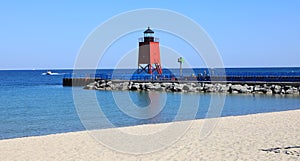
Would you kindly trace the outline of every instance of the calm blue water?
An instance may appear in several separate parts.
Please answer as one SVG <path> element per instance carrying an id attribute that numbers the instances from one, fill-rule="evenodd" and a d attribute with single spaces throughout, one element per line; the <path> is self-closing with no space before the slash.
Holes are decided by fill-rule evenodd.
<path id="1" fill-rule="evenodd" d="M 85 130 L 85 129 L 78 116 L 73 99 L 72 88 L 62 86 L 63 73 L 72 73 L 71 70 L 53 70 L 61 75 L 50 76 L 42 75 L 45 71 L 39 70 L 33 71 L 25 71 L 0 71 L 0 139 L 50 134 Z M 203 118 L 206 116 L 211 99 L 219 96 L 216 94 L 181 94 L 177 93 L 137 92 L 117 91 L 113 92 L 109 91 L 94 91 L 84 90 L 79 87 L 74 89 L 80 93 L 82 100 L 86 99 L 89 95 L 94 94 L 101 108 L 107 119 L 117 127 L 151 123 L 169 122 L 173 120 L 180 109 L 181 99 L 192 101 L 184 106 L 188 109 L 183 113 L 188 115 L 194 106 L 197 109 L 195 119 Z M 299 96 L 278 96 L 256 95 L 227 95 L 224 107 L 221 116 L 245 115 L 257 113 L 300 109 L 300 101 Z M 295 73 L 300 72 L 300 68 L 260 68 L 248 69 L 228 69 L 227 72 L 253 72 L 266 73 L 270 72 Z M 133 118 L 119 109 L 120 103 L 123 108 L 136 106 L 145 111 L 141 111 L 130 108 L 127 110 L 138 115 L 150 114 L 162 105 L 161 111 L 148 119 L 143 119 Z M 94 108 L 94 104 L 83 100 L 83 105 L 88 110 Z M 99 122 L 93 128 L 106 128 L 112 126 Z M 119 105 L 114 100 L 114 98 L 125 98 L 128 96 L 132 101 L 119 99 Z M 182 117 L 177 120 L 194 119 L 189 117 Z M 102 72 L 111 72 L 111 70 L 103 70 Z M 198 100 L 198 102 L 193 102 L 193 100 Z M 146 107 L 151 105 L 151 109 Z"/>

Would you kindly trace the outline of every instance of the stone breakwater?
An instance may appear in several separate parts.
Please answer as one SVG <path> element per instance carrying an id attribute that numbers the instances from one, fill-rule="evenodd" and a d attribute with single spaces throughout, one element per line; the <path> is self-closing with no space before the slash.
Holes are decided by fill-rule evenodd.
<path id="1" fill-rule="evenodd" d="M 240 93 L 251 94 L 249 93 L 258 94 L 285 94 L 300 95 L 300 89 L 299 85 L 279 84 L 262 83 L 256 84 L 251 83 L 251 85 L 245 83 L 241 84 L 233 83 L 226 83 L 192 82 L 135 82 L 129 81 L 117 82 L 104 80 L 100 80 L 89 84 L 84 87 L 84 89 L 97 90 L 120 90 L 143 91 L 154 91 L 177 92 L 191 92 L 198 93 L 196 92 L 203 93 L 231 93 L 236 94 Z"/>

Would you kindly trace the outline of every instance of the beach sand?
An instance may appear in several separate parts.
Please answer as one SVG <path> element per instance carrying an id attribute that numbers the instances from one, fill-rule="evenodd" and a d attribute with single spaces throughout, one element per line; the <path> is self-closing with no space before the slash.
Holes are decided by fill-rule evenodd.
<path id="1" fill-rule="evenodd" d="M 200 139 L 199 134 L 201 127 L 206 119 L 172 123 L 179 126 L 183 123 L 191 123 L 191 127 L 187 130 L 185 134 L 173 144 L 165 148 L 155 152 L 137 155 L 135 154 L 122 153 L 111 149 L 100 143 L 86 131 L 50 135 L 0 140 L 0 160 L 94 160 L 300 160 L 300 110 L 289 111 L 239 116 L 211 119 L 218 121 L 214 129 L 204 138 Z M 144 125 L 130 127 L 118 128 L 116 129 L 136 133 L 140 133 L 163 129 L 171 123 L 166 124 Z M 97 133 L 107 133 L 112 129 L 105 129 L 103 130 L 98 130 Z"/>

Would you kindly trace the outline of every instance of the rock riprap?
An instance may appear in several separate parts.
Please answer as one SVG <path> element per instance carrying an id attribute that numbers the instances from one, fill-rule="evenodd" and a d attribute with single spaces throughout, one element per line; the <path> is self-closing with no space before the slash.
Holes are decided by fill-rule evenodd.
<path id="1" fill-rule="evenodd" d="M 209 83 L 198 82 L 187 82 L 183 83 L 179 82 L 131 82 L 133 81 L 116 82 L 104 80 L 100 80 L 89 84 L 84 87 L 84 89 L 95 90 L 120 90 L 143 91 L 154 91 L 177 92 L 192 92 L 215 93 L 230 93 L 237 94 L 242 93 L 273 94 L 284 94 L 299 95 L 300 87 L 298 86 L 287 85 L 269 84 L 257 84 L 253 85 L 243 84 Z"/>

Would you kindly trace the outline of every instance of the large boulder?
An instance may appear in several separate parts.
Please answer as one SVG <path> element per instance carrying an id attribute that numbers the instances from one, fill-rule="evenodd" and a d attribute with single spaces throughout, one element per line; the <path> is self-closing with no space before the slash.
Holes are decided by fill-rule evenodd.
<path id="1" fill-rule="evenodd" d="M 106 83 L 101 83 L 96 87 L 101 88 L 105 88 L 106 87 Z"/>
<path id="2" fill-rule="evenodd" d="M 243 86 L 239 84 L 235 85 L 232 85 L 230 86 L 231 90 L 232 94 L 233 93 L 233 91 L 237 91 L 239 93 L 247 93 L 248 91 L 247 86 Z M 234 92 L 235 94 L 237 92 Z"/>
<path id="3" fill-rule="evenodd" d="M 137 83 L 135 83 L 131 85 L 129 89 L 132 90 L 139 90 L 139 84 Z"/>
<path id="4" fill-rule="evenodd" d="M 145 89 L 149 89 L 153 88 L 153 84 L 149 82 L 148 83 L 144 83 L 144 87 Z"/>
<path id="5" fill-rule="evenodd" d="M 254 89 L 254 86 L 247 86 L 247 91 L 248 93 L 252 93 Z"/>
<path id="6" fill-rule="evenodd" d="M 195 87 L 195 90 L 199 92 L 204 92 L 203 89 L 203 87 Z"/>
<path id="7" fill-rule="evenodd" d="M 183 85 L 181 84 L 174 84 L 173 89 L 172 87 L 171 91 L 176 92 L 182 92 L 183 88 Z"/>
<path id="8" fill-rule="evenodd" d="M 91 83 L 85 86 L 84 89 L 91 90 L 97 89 L 96 88 L 96 84 L 98 83 L 93 83 L 95 82 Z"/>
<path id="9" fill-rule="evenodd" d="M 192 87 L 192 86 L 185 84 L 184 84 L 182 88 L 183 90 L 188 91 L 193 88 Z"/>
<path id="10" fill-rule="evenodd" d="M 165 87 L 158 87 L 153 90 L 157 91 L 165 91 Z"/>
<path id="11" fill-rule="evenodd" d="M 279 85 L 273 85 L 272 84 L 271 89 L 274 95 L 275 94 L 280 94 L 282 87 Z"/>
<path id="12" fill-rule="evenodd" d="M 274 92 L 270 89 L 267 89 L 266 92 L 267 95 L 272 95 L 273 93 Z"/>
<path id="13" fill-rule="evenodd" d="M 267 93 L 267 88 L 265 87 L 263 87 L 259 85 L 255 85 L 253 89 L 253 92 L 260 94 L 263 93 Z"/>
<path id="14" fill-rule="evenodd" d="M 233 92 L 232 90 L 232 94 L 238 94 L 239 92 L 234 90 Z"/>
<path id="15" fill-rule="evenodd" d="M 168 88 L 172 86 L 172 83 L 161 83 L 161 87 L 165 87 Z"/>
<path id="16" fill-rule="evenodd" d="M 211 92 L 214 90 L 212 88 L 215 86 L 212 84 L 204 84 L 203 91 L 206 92 Z"/>
<path id="17" fill-rule="evenodd" d="M 112 88 L 110 87 L 105 87 L 105 90 L 112 90 Z"/>
<path id="18" fill-rule="evenodd" d="M 299 94 L 299 92 L 297 88 L 295 87 L 290 87 L 290 88 L 286 90 L 286 94 Z"/>
<path id="19" fill-rule="evenodd" d="M 217 84 L 216 87 L 217 92 L 221 92 L 224 93 L 228 92 L 229 88 L 230 87 L 225 84 Z"/>

